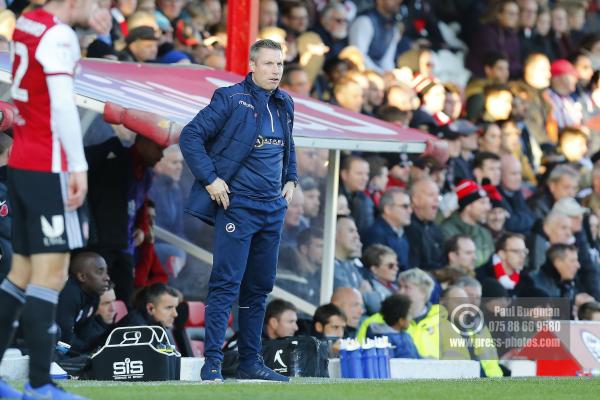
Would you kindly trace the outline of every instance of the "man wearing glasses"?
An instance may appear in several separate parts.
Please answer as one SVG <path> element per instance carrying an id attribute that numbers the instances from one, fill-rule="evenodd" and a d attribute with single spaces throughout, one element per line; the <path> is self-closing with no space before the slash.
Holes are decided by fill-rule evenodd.
<path id="1" fill-rule="evenodd" d="M 399 188 L 390 188 L 382 195 L 379 206 L 380 215 L 364 236 L 366 248 L 372 244 L 383 244 L 393 249 L 397 257 L 400 270 L 405 270 L 409 268 L 409 246 L 404 229 L 406 226 L 410 225 L 412 210 L 409 195 L 403 190 Z"/>
<path id="2" fill-rule="evenodd" d="M 523 235 L 516 233 L 505 233 L 500 237 L 496 243 L 496 251 L 488 263 L 480 268 L 476 269 L 477 279 L 481 281 L 487 278 L 494 278 L 508 291 L 509 295 L 516 295 L 518 291 L 526 285 L 528 286 L 532 283 L 527 273 L 523 271 L 529 252 L 526 247 L 525 238 Z"/>

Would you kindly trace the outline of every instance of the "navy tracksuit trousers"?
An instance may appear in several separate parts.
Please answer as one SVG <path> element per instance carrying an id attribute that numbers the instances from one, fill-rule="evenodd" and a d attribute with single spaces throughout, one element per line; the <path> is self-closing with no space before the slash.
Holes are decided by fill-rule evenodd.
<path id="1" fill-rule="evenodd" d="M 223 361 L 222 347 L 232 305 L 239 294 L 239 334 L 238 344 L 241 366 L 249 366 L 257 362 L 261 349 L 261 337 L 267 297 L 272 290 L 275 280 L 279 246 L 287 202 L 283 197 L 270 201 L 253 200 L 239 195 L 233 195 L 228 209 L 219 208 L 215 220 L 215 238 L 213 254 L 213 267 L 210 278 L 205 317 L 206 328 L 205 357 Z"/>

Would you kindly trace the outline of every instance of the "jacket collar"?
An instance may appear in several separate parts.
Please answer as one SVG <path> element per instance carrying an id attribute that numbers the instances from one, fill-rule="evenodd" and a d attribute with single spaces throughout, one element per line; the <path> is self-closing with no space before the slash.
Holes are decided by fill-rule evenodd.
<path id="1" fill-rule="evenodd" d="M 253 94 L 272 95 L 277 99 L 284 100 L 283 94 L 279 88 L 276 89 L 270 93 L 267 91 L 259 87 L 253 80 L 252 76 L 252 72 L 248 72 L 244 81 L 246 86 L 250 88 L 250 90 Z"/>
<path id="2" fill-rule="evenodd" d="M 561 277 L 559 273 L 549 260 L 548 260 L 542 265 L 541 270 L 553 280 L 558 286 L 565 285 L 569 285 L 574 281 L 565 281 L 561 279 Z"/>

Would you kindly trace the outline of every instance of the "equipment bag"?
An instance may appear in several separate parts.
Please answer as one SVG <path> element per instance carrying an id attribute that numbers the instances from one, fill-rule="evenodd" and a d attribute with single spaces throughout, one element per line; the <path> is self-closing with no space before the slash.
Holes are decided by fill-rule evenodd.
<path id="1" fill-rule="evenodd" d="M 175 346 L 170 343 L 167 333 L 162 327 L 156 326 L 119 327 L 112 331 L 103 347 L 92 356 L 88 379 L 103 380 L 157 381 L 172 380 L 179 380 L 181 355 L 175 350 Z"/>
<path id="2" fill-rule="evenodd" d="M 263 341 L 262 350 L 262 354 L 266 365 L 275 371 L 283 375 L 297 377 L 329 377 L 328 368 L 328 343 L 311 336 L 296 336 L 282 339 Z"/>

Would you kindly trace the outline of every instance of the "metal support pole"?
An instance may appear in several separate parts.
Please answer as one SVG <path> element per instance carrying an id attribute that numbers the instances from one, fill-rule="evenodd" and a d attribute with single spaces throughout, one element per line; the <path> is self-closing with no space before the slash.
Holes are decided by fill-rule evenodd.
<path id="1" fill-rule="evenodd" d="M 340 150 L 329 150 L 329 159 L 327 180 L 326 193 L 324 229 L 324 243 L 323 260 L 321 274 L 320 304 L 324 304 L 329 303 L 333 292 L 334 274 L 335 244 L 337 213 L 337 204 L 339 180 Z"/>

